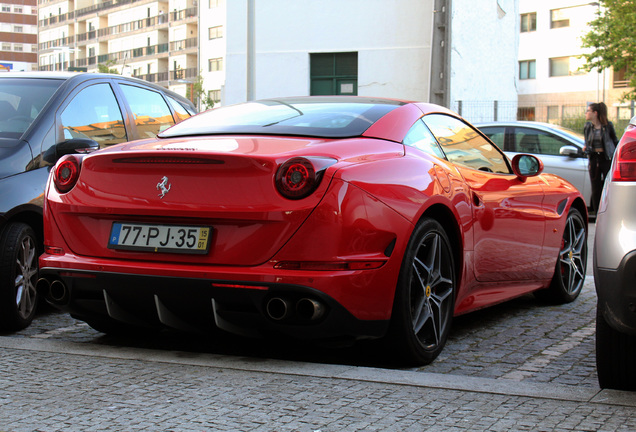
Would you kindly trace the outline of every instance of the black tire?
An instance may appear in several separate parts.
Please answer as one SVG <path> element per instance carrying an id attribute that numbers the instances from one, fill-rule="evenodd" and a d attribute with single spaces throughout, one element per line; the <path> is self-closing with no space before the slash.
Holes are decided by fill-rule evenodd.
<path id="1" fill-rule="evenodd" d="M 10 223 L 5 228 L 0 238 L 0 329 L 11 331 L 20 330 L 30 325 L 35 315 L 39 298 L 36 288 L 39 267 L 38 260 L 41 250 L 36 234 L 29 225 L 22 223 Z"/>
<path id="2" fill-rule="evenodd" d="M 630 335 L 617 331 L 609 325 L 597 307 L 596 326 L 596 357 L 598 380 L 601 388 L 608 388 L 622 390 L 636 390 L 636 336 Z"/>
<path id="3" fill-rule="evenodd" d="M 441 353 L 448 336 L 454 311 L 456 280 L 453 254 L 448 237 L 441 225 L 433 219 L 424 219 L 415 228 L 404 256 L 396 289 L 391 326 L 387 340 L 392 347 L 397 350 L 399 363 L 418 365 L 429 364 Z"/>
<path id="4" fill-rule="evenodd" d="M 587 263 L 587 226 L 581 213 L 576 208 L 571 208 L 568 214 L 562 240 L 560 251 L 555 267 L 555 271 L 549 288 L 535 292 L 535 296 L 540 300 L 554 304 L 564 304 L 574 301 L 579 295 L 582 289 L 586 275 Z"/>

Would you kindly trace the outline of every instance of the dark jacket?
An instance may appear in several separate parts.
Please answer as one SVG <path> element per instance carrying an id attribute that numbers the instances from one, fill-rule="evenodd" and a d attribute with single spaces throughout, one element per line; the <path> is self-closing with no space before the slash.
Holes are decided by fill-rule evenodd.
<path id="1" fill-rule="evenodd" d="M 618 140 L 614 127 L 612 122 L 608 122 L 608 124 L 601 127 L 601 132 L 605 152 L 603 153 L 608 160 L 612 159 Z M 584 129 L 586 152 L 588 155 L 593 148 L 593 143 L 592 143 L 594 134 L 593 131 L 594 127 L 591 122 L 586 122 Z"/>

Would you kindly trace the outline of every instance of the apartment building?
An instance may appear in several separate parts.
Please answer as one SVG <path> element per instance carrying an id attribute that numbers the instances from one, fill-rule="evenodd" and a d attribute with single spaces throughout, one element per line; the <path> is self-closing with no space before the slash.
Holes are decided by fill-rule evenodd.
<path id="1" fill-rule="evenodd" d="M 133 76 L 162 85 L 183 94 L 188 94 L 199 73 L 198 41 L 199 37 L 198 18 L 199 14 L 197 0 L 39 0 L 39 70 L 52 71 L 70 70 L 96 72 L 100 64 L 123 74 Z"/>
<path id="2" fill-rule="evenodd" d="M 27 71 L 36 70 L 38 61 L 37 54 L 38 29 L 37 24 L 37 0 L 1 0 L 0 5 L 0 71 Z"/>
<path id="3" fill-rule="evenodd" d="M 600 8 L 599 3 L 571 0 L 519 0 L 520 25 L 518 73 L 519 84 L 518 89 L 518 118 L 523 119 L 560 123 L 568 119 L 583 119 L 587 103 L 603 101 L 608 105 L 610 118 L 615 121 L 628 119 L 634 114 L 631 104 L 621 102 L 621 98 L 627 89 L 628 83 L 625 79 L 625 71 L 606 70 L 601 72 L 594 70 L 588 73 L 582 69 L 585 61 L 580 56 L 585 52 L 581 45 L 581 37 L 589 31 L 588 23 L 594 19 Z"/>
<path id="4" fill-rule="evenodd" d="M 233 1 L 231 0 L 201 0 L 200 7 L 200 17 L 199 21 L 200 29 L 200 71 L 202 79 L 202 91 L 205 93 L 203 97 L 207 96 L 207 100 L 216 106 L 222 103 L 222 94 L 225 87 L 226 50 L 227 22 L 227 12 L 226 1 Z M 200 107 L 202 110 L 211 106 L 206 105 Z"/>

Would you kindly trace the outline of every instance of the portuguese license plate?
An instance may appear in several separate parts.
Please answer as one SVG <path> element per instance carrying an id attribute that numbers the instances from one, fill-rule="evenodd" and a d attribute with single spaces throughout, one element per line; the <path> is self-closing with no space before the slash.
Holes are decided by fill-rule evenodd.
<path id="1" fill-rule="evenodd" d="M 212 231 L 212 227 L 196 226 L 167 225 L 115 222 L 112 227 L 109 240 L 108 247 L 114 249 L 141 251 L 173 253 L 204 254 L 208 253 Z"/>

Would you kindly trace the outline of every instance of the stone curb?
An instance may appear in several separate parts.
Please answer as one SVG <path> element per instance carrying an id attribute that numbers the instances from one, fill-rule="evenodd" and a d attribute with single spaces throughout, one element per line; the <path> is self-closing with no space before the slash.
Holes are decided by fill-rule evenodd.
<path id="1" fill-rule="evenodd" d="M 333 379 L 338 379 L 469 392 L 598 404 L 636 407 L 636 393 L 620 391 L 561 385 L 521 382 L 504 379 L 493 379 L 461 376 L 448 374 L 430 373 L 388 369 L 312 363 L 220 355 L 204 353 L 192 353 L 97 345 L 87 345 L 71 342 L 6 337 L 0 336 L 0 348 L 44 352 L 125 360 L 165 363 L 286 375 L 293 375 Z"/>

